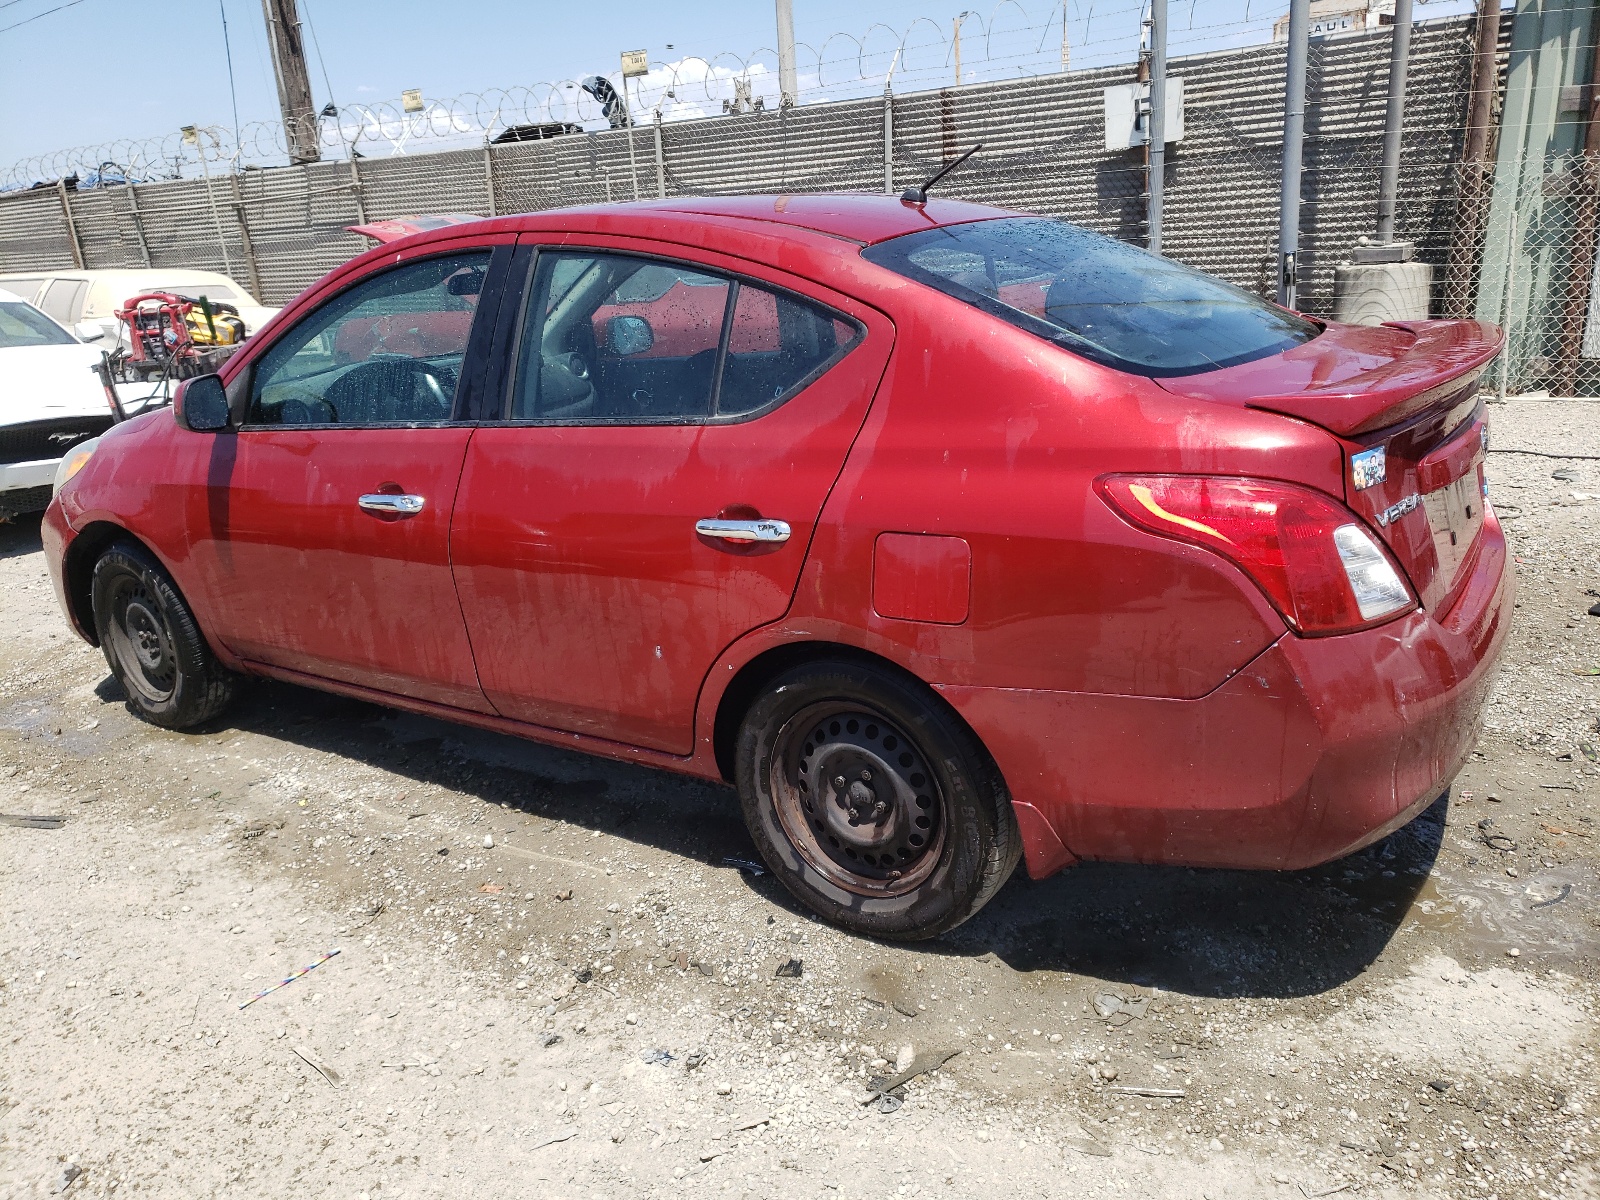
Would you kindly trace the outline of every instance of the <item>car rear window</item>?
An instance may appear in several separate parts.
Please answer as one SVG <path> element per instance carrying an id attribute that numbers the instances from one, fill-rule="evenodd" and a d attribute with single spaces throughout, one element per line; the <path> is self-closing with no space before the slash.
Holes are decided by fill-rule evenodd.
<path id="1" fill-rule="evenodd" d="M 1087 358 L 1122 371 L 1145 376 L 1171 376 L 1203 373 L 1281 352 L 1316 337 L 1319 326 L 1239 288 L 1161 256 L 1059 220 L 1017 217 L 938 227 L 884 241 L 862 250 L 867 259 L 957 298 Z"/>
<path id="2" fill-rule="evenodd" d="M 26 347 L 75 344 L 75 340 L 63 329 L 37 310 L 26 304 L 14 302 L 0 302 L 0 349 L 12 349 Z"/>

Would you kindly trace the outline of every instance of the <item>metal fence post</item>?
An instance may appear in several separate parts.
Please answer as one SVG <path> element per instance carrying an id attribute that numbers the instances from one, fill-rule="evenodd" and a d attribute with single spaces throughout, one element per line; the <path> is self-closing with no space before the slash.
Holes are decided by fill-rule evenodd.
<path id="1" fill-rule="evenodd" d="M 249 229 L 241 187 L 237 173 L 232 173 L 231 178 L 234 211 L 254 295 L 259 303 L 262 294 L 260 272 Z"/>
<path id="2" fill-rule="evenodd" d="M 1507 246 L 1505 282 L 1503 292 L 1501 317 L 1504 331 L 1504 341 L 1500 358 L 1497 397 L 1502 404 L 1507 397 L 1509 362 L 1512 353 L 1514 328 L 1512 305 L 1516 259 L 1519 207 L 1514 203 L 1510 214 Z"/>
<path id="3" fill-rule="evenodd" d="M 894 122 L 893 105 L 893 95 L 891 86 L 886 82 L 883 101 L 884 107 L 883 111 L 884 193 L 891 195 L 895 192 L 894 174 L 893 127 Z"/>
<path id="4" fill-rule="evenodd" d="M 666 199 L 665 186 L 666 182 L 662 122 L 662 114 L 658 107 L 654 113 L 654 149 L 658 194 L 658 198 Z"/>
<path id="5" fill-rule="evenodd" d="M 127 193 L 131 218 L 144 265 L 147 269 L 153 265 L 142 217 L 137 201 L 136 185 L 130 182 L 127 186 Z"/>
<path id="6" fill-rule="evenodd" d="M 351 186 L 358 224 L 365 224 L 367 219 L 364 203 L 362 183 L 359 170 L 359 161 L 352 147 L 350 160 Z M 309 175 L 307 181 L 309 187 Z"/>
<path id="7" fill-rule="evenodd" d="M 64 180 L 58 179 L 56 185 L 68 234 L 74 265 L 79 271 L 87 268 Z"/>
<path id="8" fill-rule="evenodd" d="M 488 216 L 492 218 L 498 216 L 496 189 L 492 149 L 486 144 L 483 151 L 485 183 L 488 200 Z"/>

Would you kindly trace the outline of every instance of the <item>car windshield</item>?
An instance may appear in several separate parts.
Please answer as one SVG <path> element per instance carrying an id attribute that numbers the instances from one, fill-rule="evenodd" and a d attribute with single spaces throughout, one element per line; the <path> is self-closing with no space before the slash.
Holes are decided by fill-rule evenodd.
<path id="1" fill-rule="evenodd" d="M 29 305 L 17 302 L 0 302 L 0 350 L 26 347 L 75 344 L 73 336 L 43 314 Z"/>
<path id="2" fill-rule="evenodd" d="M 944 226 L 894 238 L 864 249 L 865 258 L 962 300 L 1089 359 L 1126 372 L 1147 376 L 1175 376 L 1201 373 L 1276 354 L 1316 337 L 1319 326 L 1237 287 L 1147 251 L 1056 219 L 1018 217 Z"/>

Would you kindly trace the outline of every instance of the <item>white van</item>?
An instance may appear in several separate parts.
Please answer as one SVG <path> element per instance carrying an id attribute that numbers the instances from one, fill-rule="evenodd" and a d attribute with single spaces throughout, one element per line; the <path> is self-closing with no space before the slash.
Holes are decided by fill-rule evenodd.
<path id="1" fill-rule="evenodd" d="M 83 341 L 111 351 L 118 343 L 123 330 L 114 313 L 131 297 L 149 292 L 168 292 L 230 304 L 236 307 L 249 335 L 255 332 L 279 310 L 264 306 L 239 283 L 220 273 L 198 270 L 142 269 L 68 270 L 0 274 L 0 287 L 32 304 Z"/>

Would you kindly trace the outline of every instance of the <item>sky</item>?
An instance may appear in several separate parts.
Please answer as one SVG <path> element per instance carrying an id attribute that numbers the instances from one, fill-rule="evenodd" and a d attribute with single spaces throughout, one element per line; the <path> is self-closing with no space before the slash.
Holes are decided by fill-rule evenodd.
<path id="1" fill-rule="evenodd" d="M 493 0 L 448 4 L 418 0 L 299 0 L 316 105 L 334 102 L 360 130 L 359 105 L 395 100 L 404 89 L 419 88 L 430 103 L 495 88 L 512 90 L 483 106 L 441 104 L 422 133 L 464 135 L 494 117 L 496 106 L 523 107 L 595 123 L 598 113 L 580 91 L 558 84 L 594 73 L 616 75 L 622 50 L 647 49 L 653 69 L 637 96 L 642 109 L 660 105 L 667 119 L 715 114 L 737 74 L 749 73 L 759 94 L 775 94 L 775 18 L 771 3 L 539 3 Z M 240 126 L 279 118 L 260 0 L 186 0 L 154 5 L 107 0 L 0 0 L 0 99 L 13 118 L 0 126 L 0 176 L 22 161 L 71 147 L 107 145 L 113 162 L 128 159 L 126 140 L 166 139 L 169 156 L 182 125 L 234 128 L 234 96 Z M 802 102 L 880 92 L 891 64 L 897 89 L 936 86 L 955 80 L 950 31 L 963 0 L 793 0 Z M 1137 55 L 1143 0 L 982 0 L 962 22 L 963 82 L 1059 69 L 1064 7 L 1072 67 L 1130 61 Z M 1169 0 L 1171 53 L 1203 52 L 1266 39 L 1288 0 Z M 394 136 L 372 124 L 368 155 L 443 148 L 437 137 Z M 1469 0 L 1436 0 L 1418 5 L 1419 19 L 1461 11 Z M 53 178 L 48 161 L 34 163 L 36 176 Z"/>

